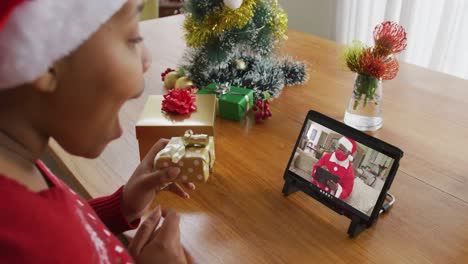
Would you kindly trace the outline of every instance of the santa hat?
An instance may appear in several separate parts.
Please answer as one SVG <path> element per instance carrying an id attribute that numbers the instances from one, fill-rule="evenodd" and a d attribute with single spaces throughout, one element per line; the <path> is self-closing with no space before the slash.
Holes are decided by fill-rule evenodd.
<path id="1" fill-rule="evenodd" d="M 351 152 L 350 161 L 354 160 L 353 159 L 353 157 L 357 150 L 357 145 L 355 141 L 347 137 L 341 137 L 338 142 L 338 144 L 340 144 L 344 146 L 347 150 Z"/>
<path id="2" fill-rule="evenodd" d="M 33 81 L 48 70 L 53 63 L 69 54 L 76 49 L 95 32 L 104 23 L 112 17 L 128 0 L 1 0 L 0 7 L 0 89 L 10 88 Z"/>

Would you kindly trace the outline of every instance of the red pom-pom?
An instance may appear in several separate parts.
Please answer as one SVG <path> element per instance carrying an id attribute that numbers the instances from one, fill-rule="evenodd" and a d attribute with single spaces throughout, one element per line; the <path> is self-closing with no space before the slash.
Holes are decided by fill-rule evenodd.
<path id="1" fill-rule="evenodd" d="M 188 89 L 174 89 L 169 91 L 165 96 L 164 94 L 164 99 L 162 103 L 162 110 L 166 112 L 182 115 L 188 114 L 192 112 L 198 110 L 195 104 L 196 100 L 195 95 Z"/>
<path id="2" fill-rule="evenodd" d="M 165 81 L 165 76 L 169 73 L 177 70 L 174 69 L 168 68 L 163 72 L 161 74 L 162 81 Z"/>

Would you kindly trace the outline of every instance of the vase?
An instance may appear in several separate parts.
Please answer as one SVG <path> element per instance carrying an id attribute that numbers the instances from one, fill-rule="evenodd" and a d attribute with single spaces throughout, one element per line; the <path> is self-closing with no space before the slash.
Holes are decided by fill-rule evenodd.
<path id="1" fill-rule="evenodd" d="M 383 125 L 383 115 L 382 92 L 382 80 L 363 74 L 357 74 L 354 84 L 353 92 L 350 98 L 345 112 L 344 119 L 345 124 L 362 131 L 374 131 L 380 129 Z"/>

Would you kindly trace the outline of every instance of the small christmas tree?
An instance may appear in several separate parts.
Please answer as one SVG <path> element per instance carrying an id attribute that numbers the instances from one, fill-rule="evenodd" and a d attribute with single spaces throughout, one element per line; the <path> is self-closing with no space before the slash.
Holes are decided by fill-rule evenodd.
<path id="1" fill-rule="evenodd" d="M 284 86 L 303 84 L 306 80 L 306 71 L 304 63 L 295 61 L 288 57 L 278 57 L 274 54 L 274 50 L 281 41 L 286 39 L 287 15 L 279 6 L 277 0 L 186 0 L 184 9 L 186 18 L 184 24 L 186 42 L 189 48 L 186 52 L 182 66 L 185 72 L 197 87 L 203 87 L 211 83 L 229 83 L 230 85 L 253 89 L 256 100 L 263 100 L 270 96 L 275 97 L 279 95 Z"/>

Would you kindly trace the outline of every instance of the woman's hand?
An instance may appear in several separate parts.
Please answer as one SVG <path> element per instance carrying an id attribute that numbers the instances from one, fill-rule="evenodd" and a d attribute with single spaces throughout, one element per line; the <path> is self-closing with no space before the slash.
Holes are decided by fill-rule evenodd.
<path id="1" fill-rule="evenodd" d="M 183 198 L 189 198 L 189 195 L 182 186 L 174 182 L 178 177 L 180 173 L 180 169 L 176 167 L 171 167 L 160 170 L 155 170 L 153 167 L 153 162 L 156 154 L 166 146 L 169 141 L 166 139 L 161 139 L 154 145 L 137 168 L 127 183 L 124 187 L 123 196 L 123 211 L 129 222 L 131 222 L 141 217 L 144 212 L 151 204 L 157 192 L 164 190 L 167 190 L 172 192 Z M 184 183 L 183 186 L 190 190 L 194 190 L 196 186 L 192 183 Z"/>
<path id="2" fill-rule="evenodd" d="M 180 241 L 180 231 L 179 226 L 180 218 L 174 210 L 165 211 L 161 211 L 159 205 L 141 225 L 134 238 L 129 246 L 129 251 L 130 253 L 138 264 L 155 263 L 180 264 L 186 264 L 187 262 L 184 251 Z M 164 218 L 163 222 L 160 228 L 156 229 L 160 222 L 163 216 Z"/>

